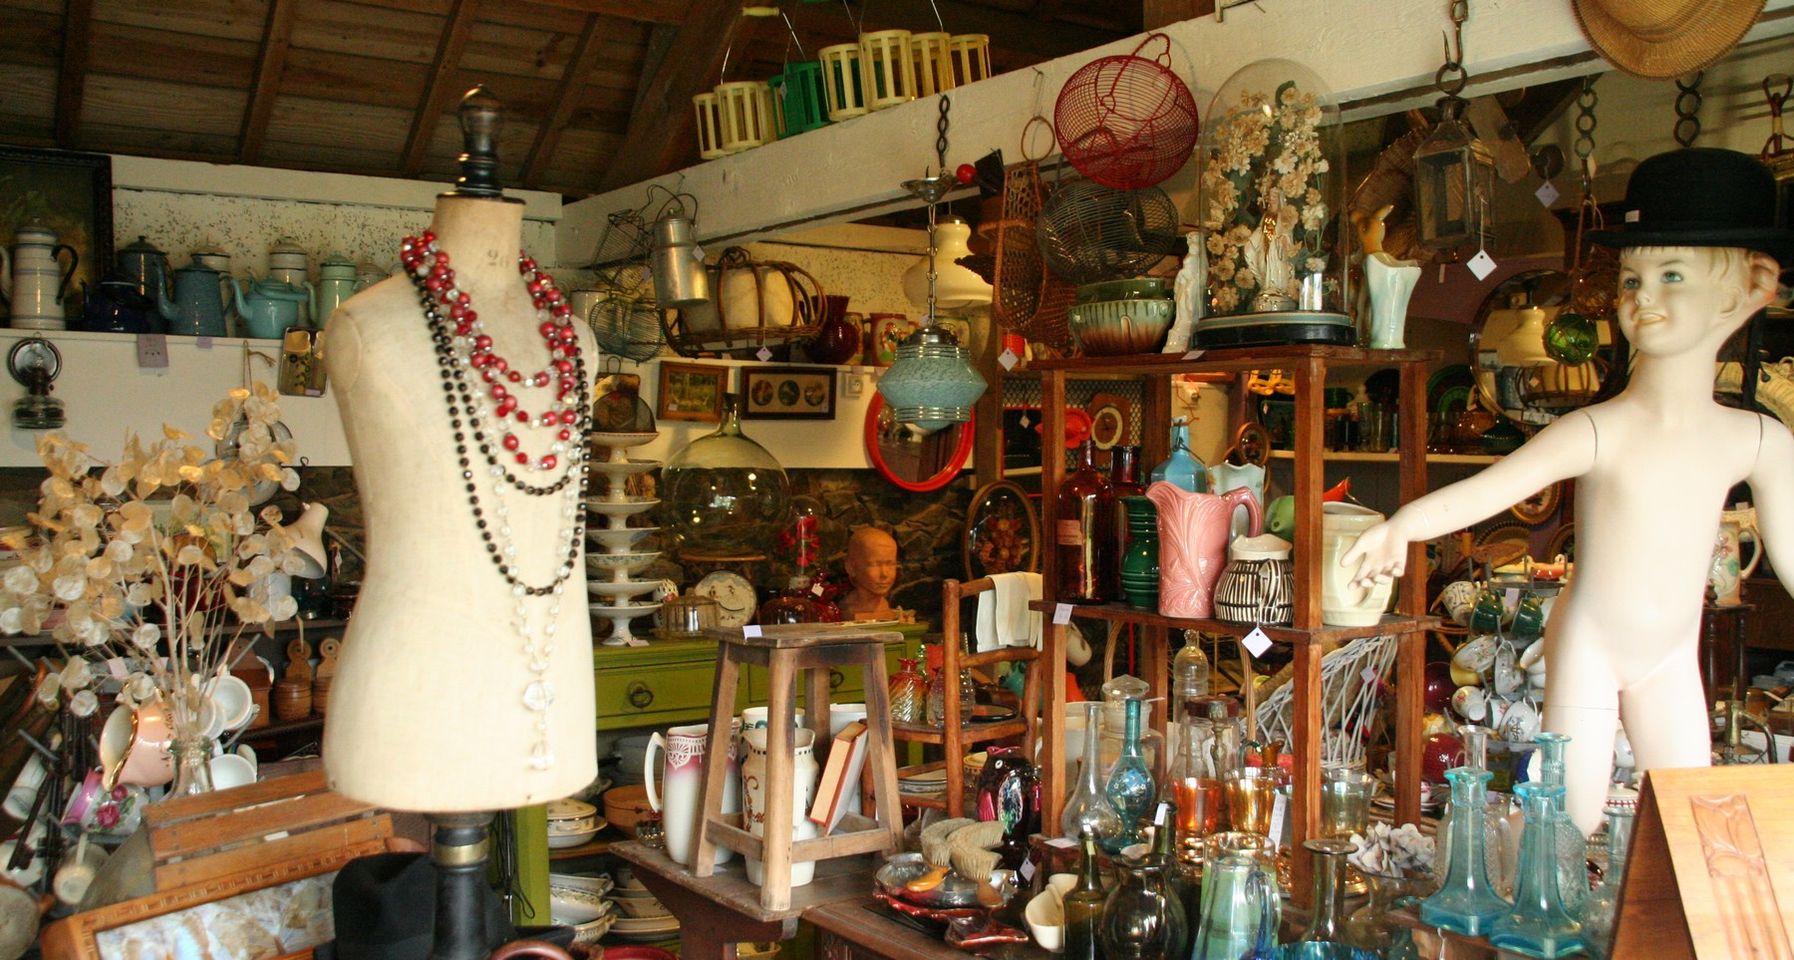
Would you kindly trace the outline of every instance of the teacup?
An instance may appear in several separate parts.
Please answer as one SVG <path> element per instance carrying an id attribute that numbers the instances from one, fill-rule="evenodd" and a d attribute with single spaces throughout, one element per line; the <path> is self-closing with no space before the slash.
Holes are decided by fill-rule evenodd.
<path id="1" fill-rule="evenodd" d="M 1078 876 L 1074 874 L 1053 874 L 1047 880 L 1041 892 L 1029 901 L 1024 911 L 1024 918 L 1038 945 L 1052 953 L 1062 953 L 1064 949 L 1064 918 L 1063 897 L 1077 886 Z"/>
<path id="2" fill-rule="evenodd" d="M 1541 636 L 1546 622 L 1547 614 L 1543 599 L 1536 593 L 1528 592 L 1518 600 L 1513 617 L 1512 631 L 1517 637 L 1524 638 Z"/>
<path id="3" fill-rule="evenodd" d="M 102 730 L 100 741 L 100 756 L 107 789 L 120 784 L 159 786 L 170 782 L 174 776 L 174 764 L 169 749 L 173 736 L 166 708 L 160 702 L 145 702 L 134 707 L 120 706 L 110 714 Z"/>
<path id="4" fill-rule="evenodd" d="M 1440 598 L 1443 606 L 1454 622 L 1462 626 L 1468 626 L 1471 612 L 1479 591 L 1474 581 L 1460 580 L 1449 584 L 1441 591 Z"/>
<path id="5" fill-rule="evenodd" d="M 243 756 L 233 753 L 213 757 L 209 762 L 213 790 L 222 790 L 254 783 L 257 776 L 256 766 Z"/>
<path id="6" fill-rule="evenodd" d="M 224 674 L 215 676 L 208 682 L 205 692 L 205 711 L 209 712 L 207 728 L 209 737 L 215 739 L 226 732 L 235 730 L 245 725 L 252 719 L 255 706 L 251 691 L 247 683 L 234 675 Z"/>
<path id="7" fill-rule="evenodd" d="M 106 799 L 111 790 L 104 782 L 105 777 L 100 767 L 89 771 L 80 783 L 73 789 L 61 819 L 62 824 L 73 826 L 84 826 L 90 823 L 100 804 Z"/>

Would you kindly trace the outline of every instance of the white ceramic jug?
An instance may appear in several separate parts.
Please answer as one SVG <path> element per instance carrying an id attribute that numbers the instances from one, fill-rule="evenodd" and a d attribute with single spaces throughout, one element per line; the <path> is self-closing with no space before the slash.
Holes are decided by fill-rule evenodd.
<path id="1" fill-rule="evenodd" d="M 1321 563 L 1322 573 L 1322 623 L 1332 626 L 1369 626 L 1378 622 L 1389 602 L 1393 587 L 1393 581 L 1362 588 L 1350 585 L 1354 569 L 1341 565 L 1340 560 L 1364 531 L 1384 521 L 1383 515 L 1367 507 L 1347 502 L 1323 502 Z"/>
<path id="2" fill-rule="evenodd" d="M 682 865 L 690 866 L 701 812 L 701 796 L 705 771 L 708 724 L 670 727 L 664 738 L 658 731 L 652 734 L 643 759 L 643 775 L 650 806 L 662 815 L 665 843 L 668 856 Z M 735 813 L 741 810 L 740 773 L 731 750 L 726 758 L 722 812 Z M 730 849 L 717 845 L 713 862 L 721 865 L 734 855 Z M 664 759 L 657 789 L 654 756 L 658 749 Z"/>
<path id="3" fill-rule="evenodd" d="M 747 756 L 741 767 L 742 802 L 744 820 L 752 836 L 764 837 L 767 806 L 766 787 L 768 728 L 744 730 L 743 739 L 747 745 Z M 818 775 L 818 767 L 813 755 L 815 732 L 807 728 L 795 728 L 795 752 L 792 781 L 792 805 L 793 841 L 818 837 L 817 825 L 807 818 L 814 801 Z M 814 877 L 814 861 L 792 861 L 791 887 L 808 885 Z M 749 881 L 756 884 L 764 883 L 762 864 L 758 858 L 746 858 L 746 870 Z"/>
<path id="4" fill-rule="evenodd" d="M 0 248 L 0 296 L 4 296 L 10 307 L 10 325 L 14 328 L 50 330 L 66 329 L 64 301 L 72 277 L 79 263 L 79 256 L 71 246 L 58 242 L 57 235 L 43 224 L 34 221 L 20 226 L 16 231 L 15 244 L 10 257 Z M 60 265 L 57 255 L 66 251 L 70 259 L 65 270 Z"/>

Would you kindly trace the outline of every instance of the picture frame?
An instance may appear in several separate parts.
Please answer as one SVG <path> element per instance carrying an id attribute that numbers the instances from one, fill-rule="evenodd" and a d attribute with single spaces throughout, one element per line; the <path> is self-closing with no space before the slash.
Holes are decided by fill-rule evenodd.
<path id="1" fill-rule="evenodd" d="M 0 242 L 10 245 L 19 226 L 38 218 L 57 235 L 57 241 L 73 248 L 79 260 L 70 281 L 64 305 L 70 326 L 79 326 L 82 282 L 94 287 L 111 266 L 113 257 L 113 226 L 111 156 L 104 154 L 7 146 L 0 146 Z"/>
<path id="2" fill-rule="evenodd" d="M 656 400 L 656 417 L 661 420 L 715 423 L 721 422 L 724 396 L 728 389 L 729 367 L 704 364 L 663 361 L 659 367 Z"/>
<path id="3" fill-rule="evenodd" d="M 741 393 L 744 398 L 743 417 L 747 419 L 780 420 L 831 420 L 835 418 L 837 398 L 836 372 L 833 368 L 793 367 L 743 367 L 742 372 Z"/>

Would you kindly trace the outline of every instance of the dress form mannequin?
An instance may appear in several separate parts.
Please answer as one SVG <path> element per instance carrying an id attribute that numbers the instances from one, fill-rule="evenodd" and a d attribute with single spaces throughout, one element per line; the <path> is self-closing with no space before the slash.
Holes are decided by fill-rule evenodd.
<path id="1" fill-rule="evenodd" d="M 1704 766 L 1711 763 L 1707 713 L 1696 656 L 1708 560 L 1728 490 L 1746 479 L 1758 504 L 1764 548 L 1794 570 L 1794 436 L 1774 418 L 1713 403 L 1714 358 L 1723 341 L 1775 296 L 1779 260 L 1794 260 L 1794 234 L 1772 227 L 1774 179 L 1756 161 L 1729 151 L 1696 149 L 1661 155 L 1640 164 L 1627 188 L 1627 231 L 1593 235 L 1596 241 L 1622 247 L 1619 321 L 1635 350 L 1630 381 L 1618 397 L 1559 418 L 1515 452 L 1477 475 L 1416 500 L 1364 535 L 1341 559 L 1362 582 L 1401 574 L 1408 544 L 1461 529 L 1556 481 L 1577 477 L 1578 570 L 1547 626 L 1545 729 L 1571 736 L 1567 760 L 1568 810 L 1586 835 L 1598 827 L 1613 755 L 1616 712 L 1622 717 L 1639 769 Z"/>
<path id="2" fill-rule="evenodd" d="M 888 598 L 896 582 L 898 569 L 896 540 L 887 532 L 875 527 L 859 527 L 852 533 L 847 550 L 846 568 L 852 587 L 842 596 L 841 609 L 847 618 L 885 617 L 893 612 Z"/>
<path id="3" fill-rule="evenodd" d="M 504 809 L 565 797 L 596 777 L 590 620 L 580 583 L 584 559 L 575 555 L 561 595 L 517 597 L 493 563 L 472 512 L 442 377 L 429 326 L 410 277 L 394 276 L 344 302 L 332 319 L 327 363 L 347 436 L 368 530 L 367 570 L 341 654 L 323 746 L 330 787 L 351 797 L 391 809 L 438 812 Z M 496 195 L 463 188 L 440 197 L 430 226 L 499 354 L 532 371 L 548 362 L 537 313 L 518 267 L 523 205 Z M 564 493 L 530 497 L 512 488 L 500 493 L 470 435 L 467 443 L 477 498 L 496 533 L 501 499 L 517 553 L 509 561 L 516 578 L 532 586 L 552 584 L 568 558 Z M 516 473 L 526 482 L 548 485 L 571 469 L 575 512 L 584 469 L 576 435 L 555 469 Z M 520 602 L 538 639 L 552 633 L 545 669 L 535 670 L 515 623 Z M 525 692 L 538 678 L 552 688 L 552 702 L 541 711 L 525 705 Z M 515 426 L 525 449 L 539 453 L 546 447 L 545 428 Z M 515 389 L 532 413 L 545 408 L 552 389 Z M 532 762 L 532 751 L 545 741 L 553 759 L 541 767 Z M 576 323 L 584 356 L 594 355 L 589 334 Z M 507 457 L 489 420 L 486 432 L 494 450 Z"/>

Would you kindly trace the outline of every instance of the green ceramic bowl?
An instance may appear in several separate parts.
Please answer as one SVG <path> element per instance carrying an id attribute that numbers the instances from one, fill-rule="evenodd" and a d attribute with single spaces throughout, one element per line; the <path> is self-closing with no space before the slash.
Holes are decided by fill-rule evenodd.
<path id="1" fill-rule="evenodd" d="M 1132 299 L 1171 299 L 1173 295 L 1173 281 L 1164 278 L 1142 277 L 1082 284 L 1076 290 L 1076 300 L 1079 304 Z"/>
<path id="2" fill-rule="evenodd" d="M 1175 309 L 1173 301 L 1164 299 L 1124 299 L 1078 304 L 1067 311 L 1067 327 L 1087 356 L 1113 356 L 1151 353 L 1159 350 L 1174 319 Z"/>

